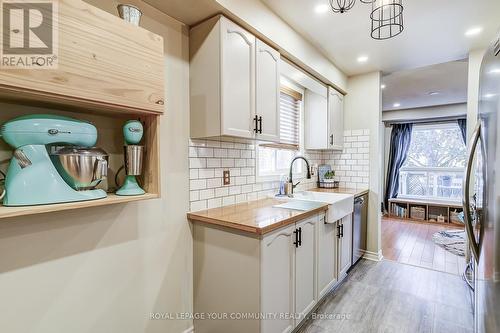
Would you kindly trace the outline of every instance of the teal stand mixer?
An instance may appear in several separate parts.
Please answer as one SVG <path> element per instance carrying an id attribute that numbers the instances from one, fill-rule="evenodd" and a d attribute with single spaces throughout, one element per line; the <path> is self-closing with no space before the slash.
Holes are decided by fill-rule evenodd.
<path id="1" fill-rule="evenodd" d="M 126 177 L 124 183 L 116 192 L 117 195 L 126 196 L 142 195 L 146 193 L 139 185 L 136 177 L 142 174 L 142 163 L 144 151 L 144 146 L 138 145 L 143 137 L 143 127 L 140 121 L 134 120 L 128 120 L 123 127 L 123 132 L 125 143 L 124 149 L 125 165 Z"/>
<path id="2" fill-rule="evenodd" d="M 3 206 L 20 206 L 49 204 L 99 199 L 106 197 L 106 192 L 95 188 L 107 175 L 107 155 L 102 149 L 92 148 L 97 142 L 97 129 L 91 123 L 67 117 L 52 115 L 29 115 L 13 119 L 3 124 L 0 130 L 0 134 L 5 142 L 15 149 L 6 174 Z"/>

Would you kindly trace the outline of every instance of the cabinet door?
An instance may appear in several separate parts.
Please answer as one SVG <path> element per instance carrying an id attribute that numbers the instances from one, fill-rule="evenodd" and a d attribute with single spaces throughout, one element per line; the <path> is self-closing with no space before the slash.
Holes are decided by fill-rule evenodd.
<path id="1" fill-rule="evenodd" d="M 317 216 L 296 224 L 296 227 L 299 231 L 299 235 L 300 243 L 296 249 L 296 266 L 295 270 L 296 274 L 295 293 L 295 314 L 300 316 L 302 318 L 314 307 L 317 301 L 316 296 L 316 238 L 316 232 L 318 218 Z"/>
<path id="2" fill-rule="evenodd" d="M 341 236 L 339 239 L 339 275 L 338 273 L 339 280 L 343 279 L 347 273 L 348 269 L 351 267 L 352 255 L 352 215 L 350 214 L 345 217 L 339 222 L 341 227 Z"/>
<path id="3" fill-rule="evenodd" d="M 328 149 L 328 111 L 327 98 L 309 90 L 305 90 L 305 139 L 306 149 Z"/>
<path id="4" fill-rule="evenodd" d="M 259 40 L 256 40 L 256 114 L 259 118 L 259 127 L 262 131 L 255 136 L 261 140 L 268 141 L 279 142 L 280 117 L 279 106 L 280 102 L 279 98 L 280 94 L 280 75 L 279 64 L 280 56 L 279 52 Z"/>
<path id="5" fill-rule="evenodd" d="M 295 240 L 295 225 L 291 226 L 265 236 L 261 243 L 261 313 L 293 313 L 294 309 L 295 263 L 295 246 L 293 243 Z M 294 321 L 292 317 L 287 319 L 265 320 L 261 320 L 261 333 L 274 333 L 291 332 L 294 327 Z"/>
<path id="6" fill-rule="evenodd" d="M 221 39 L 222 43 L 221 60 L 221 98 L 222 102 L 221 109 L 221 129 L 222 135 L 234 136 L 246 138 L 253 138 L 255 126 L 254 120 L 255 114 L 255 37 L 234 23 L 224 18 L 221 18 Z"/>
<path id="7" fill-rule="evenodd" d="M 318 234 L 318 280 L 318 295 L 317 300 L 321 299 L 337 282 L 337 256 L 338 252 L 337 247 L 337 223 L 325 223 L 326 218 L 323 214 L 320 218 L 318 226 L 319 231 Z"/>
<path id="8" fill-rule="evenodd" d="M 328 148 L 336 150 L 342 150 L 344 137 L 343 136 L 344 129 L 343 102 L 343 95 L 332 88 L 330 86 L 328 89 Z"/>

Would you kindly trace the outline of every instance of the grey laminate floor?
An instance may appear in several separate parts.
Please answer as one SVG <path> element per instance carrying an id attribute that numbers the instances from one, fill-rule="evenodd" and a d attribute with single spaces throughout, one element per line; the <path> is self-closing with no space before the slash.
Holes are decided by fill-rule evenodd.
<path id="1" fill-rule="evenodd" d="M 472 332 L 473 316 L 471 310 L 470 292 L 461 277 L 454 275 L 386 260 L 379 262 L 374 262 L 363 260 L 355 266 L 341 286 L 337 290 L 330 294 L 316 312 L 316 318 L 308 321 L 300 333 L 332 333 L 379 332 L 410 333 L 423 332 L 449 333 Z"/>

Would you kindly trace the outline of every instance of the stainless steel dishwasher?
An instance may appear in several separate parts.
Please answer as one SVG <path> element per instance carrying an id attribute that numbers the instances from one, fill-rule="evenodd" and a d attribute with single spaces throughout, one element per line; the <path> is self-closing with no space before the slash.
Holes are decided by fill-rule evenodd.
<path id="1" fill-rule="evenodd" d="M 368 194 L 366 194 L 355 198 L 354 204 L 353 223 L 353 235 L 352 239 L 353 243 L 352 252 L 352 265 L 354 265 L 363 255 L 366 249 L 367 231 L 368 204 Z"/>

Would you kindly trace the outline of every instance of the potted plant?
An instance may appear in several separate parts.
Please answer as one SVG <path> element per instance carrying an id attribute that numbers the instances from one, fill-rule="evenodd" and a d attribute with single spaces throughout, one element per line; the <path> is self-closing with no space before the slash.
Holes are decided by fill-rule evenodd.
<path id="1" fill-rule="evenodd" d="M 324 176 L 324 182 L 327 183 L 334 183 L 335 181 L 335 171 L 327 171 Z"/>

